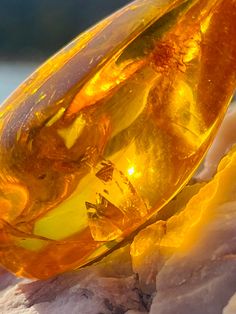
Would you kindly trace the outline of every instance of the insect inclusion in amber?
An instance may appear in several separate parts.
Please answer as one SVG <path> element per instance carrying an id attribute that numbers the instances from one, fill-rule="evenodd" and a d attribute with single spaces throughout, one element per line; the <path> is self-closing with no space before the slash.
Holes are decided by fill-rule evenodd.
<path id="1" fill-rule="evenodd" d="M 235 88 L 236 64 L 236 5 L 234 0 L 191 1 L 141 0 L 132 3 L 83 34 L 47 62 L 16 90 L 1 108 L 0 153 L 0 263 L 15 274 L 35 278 L 45 278 L 86 264 L 116 245 L 167 203 L 187 182 L 202 159 L 206 150 L 210 144 L 223 117 Z"/>

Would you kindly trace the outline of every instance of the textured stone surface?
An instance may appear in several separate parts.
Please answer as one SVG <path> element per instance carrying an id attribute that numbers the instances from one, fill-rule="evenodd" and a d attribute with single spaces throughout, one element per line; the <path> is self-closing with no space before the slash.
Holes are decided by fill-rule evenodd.
<path id="1" fill-rule="evenodd" d="M 207 314 L 221 314 L 223 309 L 236 290 L 236 227 L 236 202 L 232 202 L 224 205 L 216 209 L 217 215 L 217 219 L 211 222 L 202 232 L 199 236 L 199 239 L 193 249 L 185 254 L 175 254 L 165 265 L 157 277 L 157 293 L 153 301 L 150 314 L 170 314 L 174 313 L 189 314 L 189 313 L 196 314 L 202 313 Z"/>
<path id="2" fill-rule="evenodd" d="M 229 301 L 229 302 L 226 306 L 223 311 L 223 314 L 235 314 L 236 312 L 236 292 L 231 298 Z"/>
<path id="3" fill-rule="evenodd" d="M 222 123 L 215 139 L 214 140 L 213 144 L 209 150 L 206 157 L 203 171 L 199 174 L 197 178 L 204 181 L 210 179 L 215 173 L 220 160 L 231 148 L 234 143 L 236 143 L 236 111 L 235 109 L 236 103 L 234 102 L 228 113 Z"/>
<path id="4" fill-rule="evenodd" d="M 3 313 L 13 313 L 17 314 L 22 312 L 26 314 L 31 313 L 50 313 L 54 314 L 59 313 L 79 313 L 83 314 L 96 313 L 123 313 L 130 308 L 137 309 L 142 309 L 139 298 L 138 291 L 135 286 L 136 282 L 134 277 L 128 277 L 124 279 L 120 279 L 96 277 L 91 272 L 90 276 L 86 274 L 86 279 L 74 274 L 65 276 L 44 282 L 38 282 L 27 284 L 22 284 L 9 290 L 1 301 L 1 309 Z"/>

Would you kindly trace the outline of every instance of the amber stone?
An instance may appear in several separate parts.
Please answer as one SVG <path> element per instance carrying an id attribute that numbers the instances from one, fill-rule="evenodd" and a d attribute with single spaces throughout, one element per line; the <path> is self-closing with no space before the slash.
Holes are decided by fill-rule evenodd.
<path id="1" fill-rule="evenodd" d="M 236 81 L 236 0 L 186 1 L 182 0 L 137 0 L 101 22 L 81 35 L 42 66 L 12 94 L 0 109 L 0 264 L 17 275 L 33 278 L 46 278 L 68 270 L 75 269 L 92 261 L 106 252 L 144 223 L 174 197 L 188 181 L 201 161 L 215 134 L 233 94 Z"/>

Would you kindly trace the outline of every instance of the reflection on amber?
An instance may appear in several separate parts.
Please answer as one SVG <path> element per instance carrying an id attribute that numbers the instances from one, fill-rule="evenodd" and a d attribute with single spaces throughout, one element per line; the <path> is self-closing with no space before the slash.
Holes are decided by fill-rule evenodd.
<path id="1" fill-rule="evenodd" d="M 173 198 L 187 182 L 202 159 L 216 132 L 234 92 L 236 77 L 236 5 L 234 0 L 191 1 L 177 0 L 137 0 L 79 37 L 55 56 L 49 60 L 12 95 L 0 109 L 0 263 L 11 271 L 18 275 L 37 278 L 46 278 L 64 271 L 76 268 L 93 260 L 107 251 L 131 233 Z"/>

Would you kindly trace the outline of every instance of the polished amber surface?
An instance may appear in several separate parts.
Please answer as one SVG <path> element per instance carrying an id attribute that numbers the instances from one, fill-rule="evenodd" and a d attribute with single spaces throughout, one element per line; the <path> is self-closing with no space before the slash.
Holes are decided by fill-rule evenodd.
<path id="1" fill-rule="evenodd" d="M 235 88 L 236 76 L 236 0 L 230 0 L 181 0 L 137 0 L 81 35 L 47 62 L 16 90 L 0 109 L 0 263 L 15 274 L 35 278 L 45 278 L 86 264 L 110 249 L 141 225 L 174 197 L 187 182 L 199 164 L 212 140 L 223 117 Z"/>

